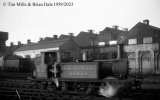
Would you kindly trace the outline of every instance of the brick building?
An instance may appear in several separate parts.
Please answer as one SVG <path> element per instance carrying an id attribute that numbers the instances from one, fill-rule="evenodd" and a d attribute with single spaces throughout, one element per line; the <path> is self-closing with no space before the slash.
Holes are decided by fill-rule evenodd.
<path id="1" fill-rule="evenodd" d="M 85 58 L 84 58 L 81 56 L 82 58 L 81 59 L 85 60 L 89 60 L 97 57 L 97 55 L 99 51 L 98 50 L 100 49 L 97 49 L 98 43 L 98 37 L 97 39 L 98 35 L 98 34 L 93 33 L 93 30 L 88 30 L 88 32 L 81 31 L 75 38 L 76 43 L 80 46 L 81 49 L 80 54 L 81 55 L 86 54 L 85 55 Z"/>
<path id="2" fill-rule="evenodd" d="M 97 39 L 98 34 L 93 33 L 93 30 L 90 30 L 87 32 L 82 31 L 77 35 L 75 40 L 77 44 L 81 47 L 89 46 L 98 45 L 98 37 Z"/>
<path id="3" fill-rule="evenodd" d="M 133 28 L 131 28 L 127 36 L 127 44 L 124 48 L 124 50 L 126 53 L 130 63 L 129 62 L 131 70 L 130 72 L 133 73 L 152 74 L 156 74 L 160 73 L 160 47 L 159 49 L 160 41 L 160 28 L 155 27 L 150 25 L 149 22 L 149 20 L 144 20 L 142 24 L 142 22 L 138 22 Z"/>
<path id="4" fill-rule="evenodd" d="M 115 43 L 113 44 L 115 45 L 110 45 L 111 42 L 114 42 L 118 40 L 120 42 L 124 41 L 126 39 L 126 35 L 128 32 L 128 30 L 120 30 L 119 31 L 118 26 L 113 26 L 113 28 L 107 27 L 102 31 L 101 30 L 100 34 L 94 34 L 92 30 L 90 30 L 87 32 L 83 32 L 83 31 L 78 34 L 75 40 L 76 40 L 76 42 L 81 48 L 81 55 L 86 54 L 86 56 L 87 60 L 94 59 L 113 59 L 117 58 L 117 45 L 116 47 L 117 42 Z M 102 47 L 102 45 L 100 46 L 101 42 L 103 45 Z"/>
<path id="5" fill-rule="evenodd" d="M 106 27 L 103 31 L 102 30 L 98 36 L 98 39 L 99 43 L 103 43 L 104 46 L 102 46 L 99 48 L 100 56 L 101 59 L 116 59 L 118 55 L 117 54 L 117 45 L 118 43 L 122 43 L 126 41 L 124 40 L 128 37 L 126 37 L 128 33 L 128 29 L 126 28 L 122 30 L 119 29 L 117 25 L 114 25 L 112 28 L 108 27 Z"/>
<path id="6" fill-rule="evenodd" d="M 128 33 L 128 29 L 126 28 L 122 30 L 118 29 L 118 26 L 116 25 L 115 24 L 112 28 L 108 27 L 107 27 L 102 31 L 100 33 L 98 37 L 100 43 L 101 42 L 105 42 L 105 44 L 109 44 L 110 41 L 115 41 L 113 40 L 117 41 L 118 39 L 122 39 L 121 40 L 126 38 L 126 34 Z"/>

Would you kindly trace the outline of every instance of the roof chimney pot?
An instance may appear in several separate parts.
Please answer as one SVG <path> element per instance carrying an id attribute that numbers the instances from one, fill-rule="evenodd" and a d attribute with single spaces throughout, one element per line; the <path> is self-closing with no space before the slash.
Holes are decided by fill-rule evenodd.
<path id="1" fill-rule="evenodd" d="M 22 45 L 21 44 L 21 41 L 18 41 L 18 46 Z"/>
<path id="2" fill-rule="evenodd" d="M 128 30 L 128 28 L 123 28 L 122 30 L 127 32 Z"/>
<path id="3" fill-rule="evenodd" d="M 53 35 L 53 38 L 56 39 L 57 39 L 58 36 L 57 35 Z"/>
<path id="4" fill-rule="evenodd" d="M 27 44 L 31 44 L 31 40 L 29 38 L 27 41 Z"/>
<path id="5" fill-rule="evenodd" d="M 71 36 L 73 36 L 75 34 L 73 33 L 67 33 Z"/>
<path id="6" fill-rule="evenodd" d="M 38 39 L 41 41 L 43 41 L 43 38 Z"/>
<path id="7" fill-rule="evenodd" d="M 117 25 L 113 25 L 112 28 L 117 30 L 119 26 Z"/>
<path id="8" fill-rule="evenodd" d="M 90 29 L 89 31 L 88 29 L 88 33 L 93 34 L 93 30 Z"/>
<path id="9" fill-rule="evenodd" d="M 142 21 L 144 22 L 143 23 L 147 25 L 149 25 L 149 20 L 147 19 Z"/>

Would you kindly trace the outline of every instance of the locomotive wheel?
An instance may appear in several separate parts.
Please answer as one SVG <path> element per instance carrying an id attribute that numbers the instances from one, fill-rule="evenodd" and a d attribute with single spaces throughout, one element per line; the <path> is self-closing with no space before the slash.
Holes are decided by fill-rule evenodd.
<path id="1" fill-rule="evenodd" d="M 66 91 L 68 89 L 68 85 L 64 82 L 62 82 L 61 85 L 61 89 L 62 91 Z"/>
<path id="2" fill-rule="evenodd" d="M 90 89 L 89 84 L 82 82 L 79 82 L 75 83 L 74 87 L 75 85 L 74 89 L 75 87 L 75 92 L 79 94 L 80 95 L 88 95 L 91 91 L 91 87 Z"/>
<path id="3" fill-rule="evenodd" d="M 52 90 L 56 90 L 56 88 L 57 88 L 55 83 L 53 81 L 51 84 Z"/>
<path id="4" fill-rule="evenodd" d="M 53 82 L 46 82 L 44 85 L 44 87 L 50 90 L 56 90 L 56 88 L 57 88 L 55 83 Z"/>

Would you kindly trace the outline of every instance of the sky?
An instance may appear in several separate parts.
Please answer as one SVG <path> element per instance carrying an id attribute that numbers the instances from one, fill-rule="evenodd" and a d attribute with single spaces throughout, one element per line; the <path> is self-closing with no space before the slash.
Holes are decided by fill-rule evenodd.
<path id="1" fill-rule="evenodd" d="M 75 36 L 79 34 L 82 31 L 87 31 L 92 28 L 97 35 L 101 31 L 107 27 L 111 27 L 114 25 L 118 25 L 120 29 L 125 28 L 131 29 L 135 25 L 139 22 L 143 22 L 143 20 L 148 19 L 153 26 L 160 27 L 160 0 L 0 0 L 0 31 L 9 32 L 9 37 L 7 41 L 6 40 L 6 45 L 9 46 L 11 41 L 15 43 L 13 44 L 17 44 L 18 40 L 25 44 L 29 38 L 32 42 L 36 42 L 40 39 L 38 38 L 51 37 L 55 35 L 61 36 L 59 35 L 63 34 L 74 33 Z M 64 4 L 69 3 L 67 2 L 74 4 L 71 6 L 34 6 L 33 3 L 45 3 L 43 2 L 54 4 L 60 2 Z M 28 4 L 29 2 L 32 6 L 19 6 L 16 4 L 22 2 Z"/>

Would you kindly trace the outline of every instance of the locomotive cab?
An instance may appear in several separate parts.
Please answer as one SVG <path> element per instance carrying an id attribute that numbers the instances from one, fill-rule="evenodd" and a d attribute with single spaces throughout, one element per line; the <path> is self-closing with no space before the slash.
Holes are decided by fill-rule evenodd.
<path id="1" fill-rule="evenodd" d="M 60 58 L 57 58 L 57 52 L 42 52 L 38 55 L 40 56 L 37 56 L 34 60 L 36 68 L 34 73 L 36 74 L 34 75 L 36 78 L 40 78 L 45 79 L 54 77 L 54 73 L 53 75 L 54 70 L 52 70 L 56 67 L 54 67 L 56 62 L 58 61 L 56 60 Z"/>

